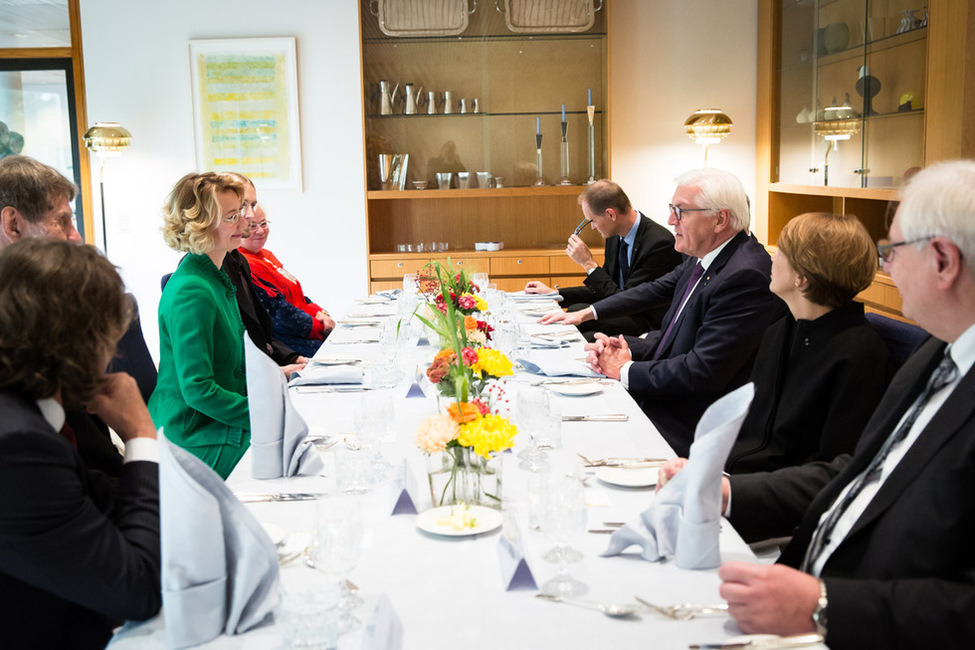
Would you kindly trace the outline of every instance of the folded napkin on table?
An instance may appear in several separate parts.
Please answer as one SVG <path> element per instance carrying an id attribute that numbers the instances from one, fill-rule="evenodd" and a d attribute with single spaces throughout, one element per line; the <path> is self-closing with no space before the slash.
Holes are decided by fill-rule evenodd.
<path id="1" fill-rule="evenodd" d="M 749 383 L 716 401 L 705 412 L 698 423 L 686 466 L 662 488 L 649 508 L 641 514 L 636 522 L 628 523 L 613 534 L 603 556 L 617 555 L 632 545 L 641 546 L 643 558 L 652 562 L 674 554 L 677 567 L 685 569 L 705 569 L 717 567 L 720 563 L 719 535 L 721 512 L 721 489 L 722 471 L 754 395 L 754 384 Z"/>
<path id="2" fill-rule="evenodd" d="M 549 355 L 541 352 L 533 354 L 531 360 L 522 358 L 516 359 L 527 372 L 539 375 L 543 375 L 552 377 L 561 376 L 596 377 L 604 376 L 593 371 L 582 361 L 575 359 L 565 359 L 562 354 Z"/>
<path id="3" fill-rule="evenodd" d="M 529 293 L 523 291 L 507 292 L 506 295 L 508 299 L 516 301 L 526 301 L 551 300 L 559 302 L 562 301 L 562 296 L 557 293 L 547 293 L 543 294 Z"/>
<path id="4" fill-rule="evenodd" d="M 160 487 L 163 611 L 168 647 L 183 648 L 207 642 L 223 634 L 240 634 L 260 624 L 272 614 L 279 601 L 279 568 L 276 548 L 261 526 L 212 469 L 187 451 L 171 443 L 162 436 L 160 440 Z"/>
<path id="5" fill-rule="evenodd" d="M 340 384 L 350 384 L 363 383 L 363 370 L 355 365 L 345 365 L 323 366 L 310 364 L 300 371 L 293 372 L 288 386 Z"/>
<path id="6" fill-rule="evenodd" d="M 288 391 L 288 383 L 278 365 L 256 347 L 245 332 L 243 336 L 245 349 L 246 375 L 251 433 L 252 461 L 252 473 L 255 478 L 262 479 L 301 475 L 318 475 L 323 469 L 323 461 L 308 438 L 309 426 L 293 406 Z"/>
<path id="7" fill-rule="evenodd" d="M 377 296 L 382 297 L 391 300 L 397 299 L 402 293 L 402 289 L 391 289 L 389 290 L 379 291 L 374 294 Z"/>

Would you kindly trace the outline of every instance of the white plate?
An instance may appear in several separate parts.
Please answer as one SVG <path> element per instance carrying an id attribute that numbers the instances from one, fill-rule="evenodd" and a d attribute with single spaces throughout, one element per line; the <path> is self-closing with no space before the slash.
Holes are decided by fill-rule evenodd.
<path id="1" fill-rule="evenodd" d="M 555 383 L 546 385 L 546 388 L 561 395 L 570 397 L 594 395 L 603 392 L 603 387 L 596 382 L 587 382 L 589 383 L 571 384 L 561 384 Z"/>
<path id="2" fill-rule="evenodd" d="M 418 515 L 416 522 L 418 528 L 426 532 L 437 535 L 455 537 L 471 536 L 493 531 L 502 525 L 502 515 L 500 511 L 482 506 L 468 506 L 468 513 L 476 519 L 477 525 L 472 528 L 457 530 L 448 525 L 437 524 L 437 520 L 449 517 L 452 510 L 465 506 L 444 506 L 428 510 Z"/>
<path id="3" fill-rule="evenodd" d="M 281 548 L 284 544 L 286 532 L 283 528 L 274 524 L 261 522 L 261 524 L 267 534 L 275 546 Z"/>
<path id="4" fill-rule="evenodd" d="M 652 487 L 656 485 L 658 474 L 658 467 L 652 467 L 628 468 L 622 467 L 597 467 L 595 473 L 597 478 L 602 481 L 609 484 L 625 487 Z"/>

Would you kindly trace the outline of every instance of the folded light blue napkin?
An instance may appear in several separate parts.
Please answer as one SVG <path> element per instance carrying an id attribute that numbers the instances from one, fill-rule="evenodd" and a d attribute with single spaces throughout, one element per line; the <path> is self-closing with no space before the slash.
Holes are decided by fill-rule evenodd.
<path id="1" fill-rule="evenodd" d="M 160 436 L 160 487 L 163 613 L 168 647 L 181 648 L 202 644 L 224 634 L 230 635 L 243 633 L 268 619 L 279 602 L 279 568 L 276 548 L 261 526 L 216 473 L 199 459 Z"/>
<path id="2" fill-rule="evenodd" d="M 252 474 L 255 478 L 264 479 L 302 475 L 318 475 L 323 469 L 323 461 L 308 437 L 309 426 L 293 406 L 288 390 L 288 384 L 281 370 L 274 361 L 256 347 L 245 332 L 243 336 L 245 350 L 246 376 L 251 433 Z"/>
<path id="3" fill-rule="evenodd" d="M 293 373 L 288 386 L 342 384 L 350 384 L 363 383 L 363 370 L 357 366 L 348 364 L 344 365 L 324 366 L 316 364 L 309 364 L 303 370 Z"/>
<path id="4" fill-rule="evenodd" d="M 565 376 L 590 377 L 602 377 L 602 375 L 593 371 L 582 361 L 575 359 L 565 359 L 562 354 L 549 355 L 540 352 L 533 355 L 531 359 L 520 358 L 516 360 L 526 371 L 534 374 L 552 377 Z"/>
<path id="5" fill-rule="evenodd" d="M 523 291 L 507 292 L 506 295 L 509 300 L 520 301 L 553 300 L 560 303 L 563 299 L 561 295 L 557 293 L 538 294 L 532 293 L 527 293 Z"/>
<path id="6" fill-rule="evenodd" d="M 661 489 L 649 508 L 639 515 L 638 520 L 627 524 L 614 533 L 603 556 L 617 555 L 632 545 L 640 546 L 643 559 L 654 561 L 673 555 L 677 566 L 683 569 L 707 569 L 719 566 L 721 561 L 719 544 L 722 470 L 754 396 L 754 384 L 749 383 L 719 399 L 708 408 L 698 423 L 687 465 Z"/>

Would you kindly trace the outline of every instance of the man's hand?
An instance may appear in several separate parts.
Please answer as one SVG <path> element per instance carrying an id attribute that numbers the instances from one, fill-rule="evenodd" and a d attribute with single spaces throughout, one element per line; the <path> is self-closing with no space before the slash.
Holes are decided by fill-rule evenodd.
<path id="1" fill-rule="evenodd" d="M 524 288 L 525 293 L 534 294 L 540 294 L 553 293 L 554 289 L 539 281 L 529 281 Z"/>
<path id="2" fill-rule="evenodd" d="M 110 427 L 114 430 L 124 442 L 136 437 L 157 438 L 157 431 L 144 402 L 135 379 L 125 373 L 111 373 L 104 376 L 102 385 L 99 391 L 86 406 L 89 413 L 96 414 Z"/>
<path id="3" fill-rule="evenodd" d="M 588 353 L 587 360 L 593 371 L 601 373 L 612 379 L 620 380 L 620 371 L 623 365 L 633 359 L 627 343 L 622 335 L 615 337 L 609 337 L 602 333 L 595 333 L 595 343 L 586 344 L 585 348 Z"/>
<path id="4" fill-rule="evenodd" d="M 315 316 L 315 320 L 320 321 L 323 325 L 323 331 L 325 335 L 329 334 L 333 330 L 335 326 L 335 322 L 327 313 L 323 311 L 319 311 Z"/>
<path id="5" fill-rule="evenodd" d="M 574 261 L 581 266 L 587 271 L 591 268 L 598 266 L 596 263 L 590 250 L 586 243 L 577 235 L 570 235 L 566 249 L 566 254 Z"/>
<path id="6" fill-rule="evenodd" d="M 738 562 L 727 562 L 720 567 L 718 575 L 723 581 L 719 591 L 721 597 L 728 601 L 730 614 L 743 632 L 750 634 L 759 633 L 790 635 L 815 632 L 815 625 L 811 617 L 818 603 L 820 591 L 817 579 L 810 575 L 782 565 L 761 565 Z"/>
<path id="7" fill-rule="evenodd" d="M 590 307 L 579 311 L 569 312 L 555 312 L 549 313 L 539 319 L 537 322 L 541 324 L 561 323 L 576 326 L 582 323 L 593 319 L 593 313 Z"/>
<path id="8" fill-rule="evenodd" d="M 675 477 L 680 470 L 687 464 L 687 458 L 677 458 L 668 461 L 658 469 L 658 478 L 655 492 L 659 492 L 664 485 L 671 479 Z"/>

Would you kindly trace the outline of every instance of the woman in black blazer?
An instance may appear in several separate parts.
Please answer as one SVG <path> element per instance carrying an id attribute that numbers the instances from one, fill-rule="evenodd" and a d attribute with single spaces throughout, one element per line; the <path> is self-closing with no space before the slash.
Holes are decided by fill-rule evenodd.
<path id="1" fill-rule="evenodd" d="M 851 453 L 890 380 L 892 370 L 886 346 L 864 317 L 863 304 L 854 301 L 855 296 L 871 284 L 877 268 L 877 251 L 869 234 L 856 217 L 822 213 L 805 213 L 789 221 L 780 235 L 772 267 L 770 290 L 787 303 L 790 313 L 771 325 L 764 336 L 751 375 L 756 391 L 752 406 L 726 464 L 728 473 L 768 471 L 818 460 L 828 462 L 840 454 Z"/>

